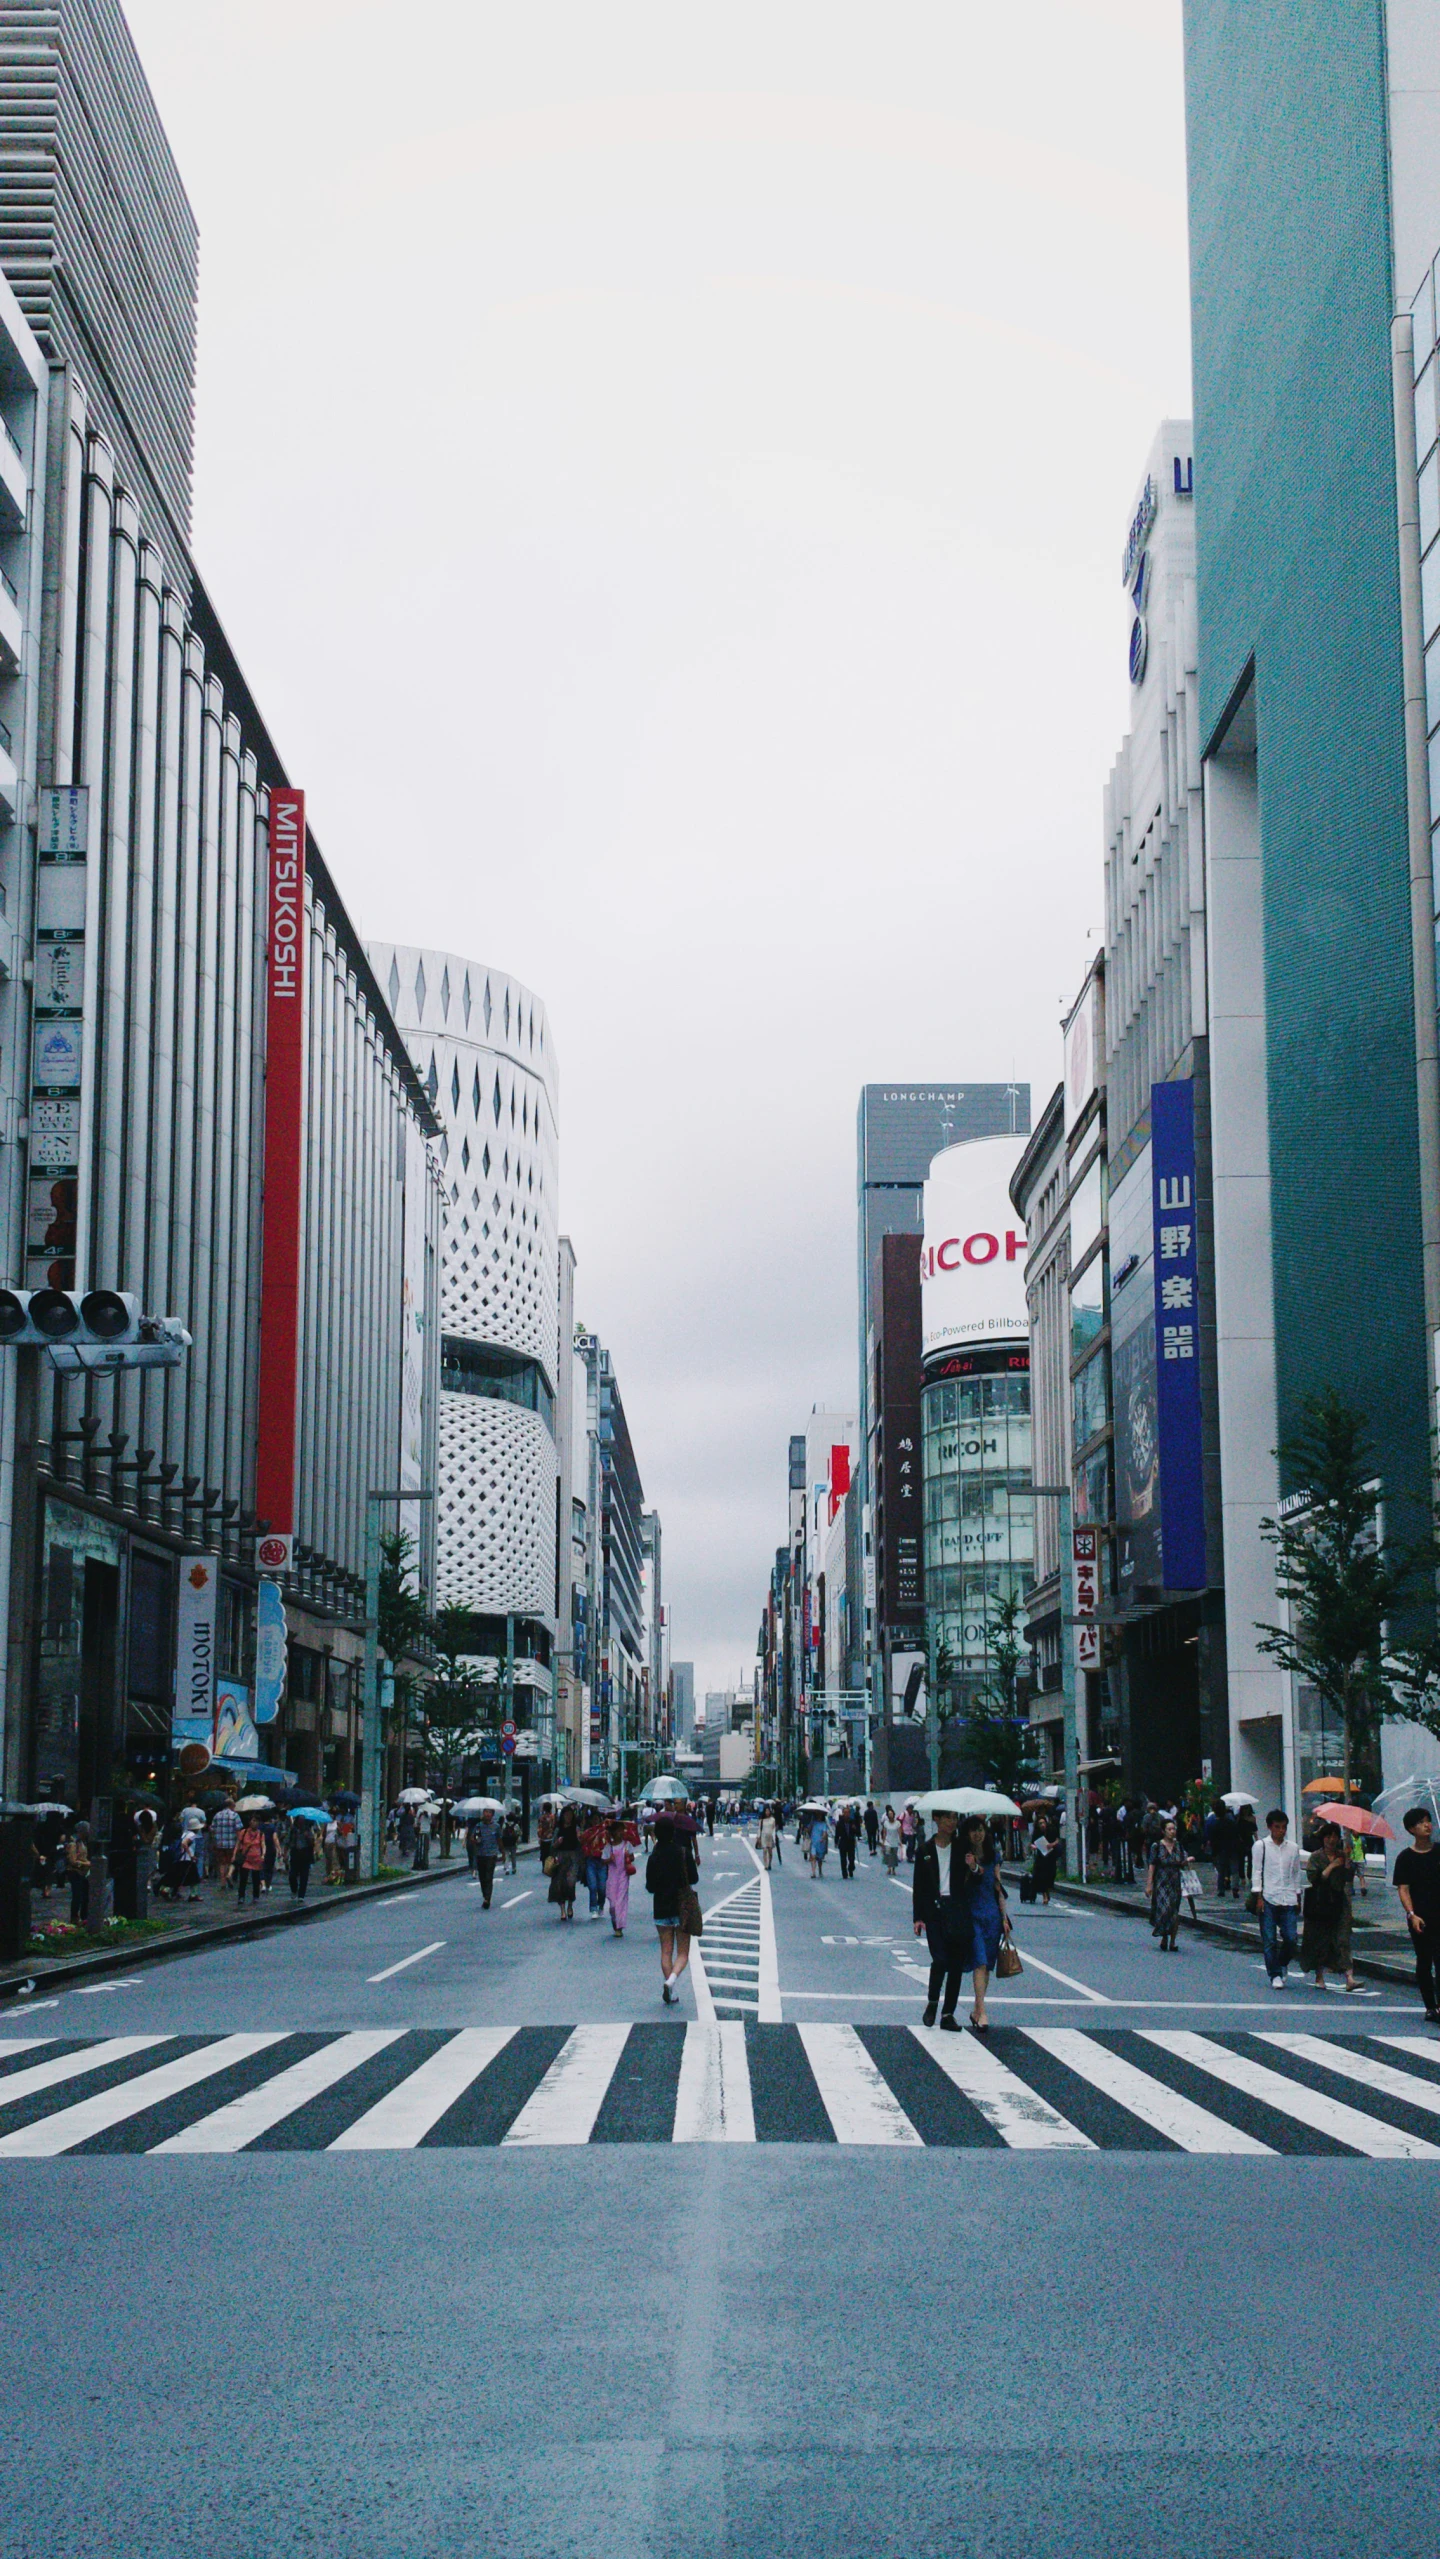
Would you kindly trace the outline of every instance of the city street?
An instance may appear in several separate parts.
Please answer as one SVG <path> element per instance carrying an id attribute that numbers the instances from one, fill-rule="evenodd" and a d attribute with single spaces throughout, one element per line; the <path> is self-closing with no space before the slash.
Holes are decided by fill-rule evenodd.
<path id="1" fill-rule="evenodd" d="M 907 1888 L 862 1854 L 856 1880 L 812 1882 L 791 1843 L 768 1883 L 741 1839 L 704 1844 L 705 1977 L 665 2012 L 646 1897 L 637 1891 L 625 1940 L 584 1914 L 562 1929 L 528 1859 L 485 1914 L 469 1879 L 8 2009 L 0 2020 L 0 2175 L 11 2182 L 6 2382 L 44 2416 L 11 2445 L 6 2551 L 42 2547 L 64 2474 L 105 2479 L 104 2551 L 149 2550 L 193 2490 L 228 2548 L 281 2529 L 290 2548 L 378 2558 L 470 2546 L 524 2554 L 800 2551 L 824 2513 L 864 2551 L 965 2550 L 1020 2536 L 1029 2551 L 1082 2554 L 1152 2526 L 1159 2500 L 1221 2548 L 1290 2548 L 1332 2519 L 1354 2461 L 1344 2424 L 1356 2341 L 1380 2350 L 1366 2393 L 1367 2513 L 1394 2554 L 1429 2552 L 1434 2458 L 1429 2412 L 1383 2378 L 1429 2241 L 1440 2152 L 1440 2044 L 1404 1990 L 1270 1993 L 1256 1957 L 1188 1940 L 1162 1959 L 1142 1923 L 1061 1905 L 1016 1914 L 1025 1975 L 995 1993 L 992 2038 L 924 2034 Z M 1344 2333 L 1315 2306 L 1330 2266 L 1344 2276 Z M 1363 2227 L 1364 2265 L 1329 2253 Z"/>

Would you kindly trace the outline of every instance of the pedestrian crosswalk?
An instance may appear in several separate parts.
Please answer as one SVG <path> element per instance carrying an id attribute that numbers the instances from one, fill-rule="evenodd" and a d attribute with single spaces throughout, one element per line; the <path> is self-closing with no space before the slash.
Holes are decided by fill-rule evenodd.
<path id="1" fill-rule="evenodd" d="M 547 2149 L 607 2144 L 820 2143 L 877 2150 L 1138 2151 L 1238 2159 L 1302 2154 L 1440 2162 L 1440 2037 L 1262 2032 L 1226 2035 L 1168 2029 L 996 2028 L 986 2040 L 895 2025 L 776 2024 L 732 2017 L 709 2022 L 298 2033 L 259 2031 L 208 2037 L 144 2034 L 83 2041 L 32 2036 L 0 2039 L 0 2161 L 124 2153 L 196 2157 L 297 2150 L 371 2154 L 441 2148 Z"/>
<path id="2" fill-rule="evenodd" d="M 758 1874 L 706 1914 L 700 1947 L 701 1961 L 717 2018 L 740 2020 L 759 2016 L 760 1953 L 762 1926 L 761 1879 Z"/>

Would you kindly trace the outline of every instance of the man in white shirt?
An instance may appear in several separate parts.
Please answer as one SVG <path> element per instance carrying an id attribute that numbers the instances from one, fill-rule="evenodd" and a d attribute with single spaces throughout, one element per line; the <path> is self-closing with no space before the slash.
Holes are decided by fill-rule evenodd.
<path id="1" fill-rule="evenodd" d="M 1252 1856 L 1252 1890 L 1257 1897 L 1264 1959 L 1272 1990 L 1284 1989 L 1289 1962 L 1297 1959 L 1299 1907 L 1305 1881 L 1305 1861 L 1300 1849 L 1288 1842 L 1288 1816 L 1277 1808 L 1266 1816 L 1267 1837 L 1257 1843 Z"/>

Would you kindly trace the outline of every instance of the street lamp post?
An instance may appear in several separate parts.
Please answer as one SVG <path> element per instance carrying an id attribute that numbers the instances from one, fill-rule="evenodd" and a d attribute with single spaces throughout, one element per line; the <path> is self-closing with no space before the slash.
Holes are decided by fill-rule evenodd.
<path id="1" fill-rule="evenodd" d="M 1062 1690 L 1066 1802 L 1075 1837 L 1075 1872 L 1083 1872 L 1083 1831 L 1079 1803 L 1078 1676 L 1074 1655 L 1073 1630 L 1075 1615 L 1071 1496 L 1070 1486 L 1051 1487 L 1032 1485 L 1035 1499 L 1053 1499 L 1059 1502 Z"/>
<path id="2" fill-rule="evenodd" d="M 364 1743 L 360 1838 L 369 1877 L 373 1879 L 379 1868 L 384 1789 L 380 1782 L 381 1722 L 378 1634 L 380 1559 L 380 1507 L 435 1501 L 435 1491 L 372 1489 L 366 1495 L 366 1587 L 363 1676 L 364 1688 Z"/>

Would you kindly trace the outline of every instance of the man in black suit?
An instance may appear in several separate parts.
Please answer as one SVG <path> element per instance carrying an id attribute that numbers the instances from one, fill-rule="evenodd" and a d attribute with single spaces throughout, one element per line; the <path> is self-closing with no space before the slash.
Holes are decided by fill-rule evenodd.
<path id="1" fill-rule="evenodd" d="M 922 2021 L 927 2027 L 935 2025 L 938 2008 L 942 2029 L 960 2032 L 955 2013 L 963 1973 L 969 1966 L 971 1954 L 971 1919 L 966 1872 L 956 1814 L 937 1810 L 932 1834 L 919 1849 L 914 1862 L 913 1901 L 914 1934 L 927 1940 L 931 1957 L 928 1993 Z"/>

